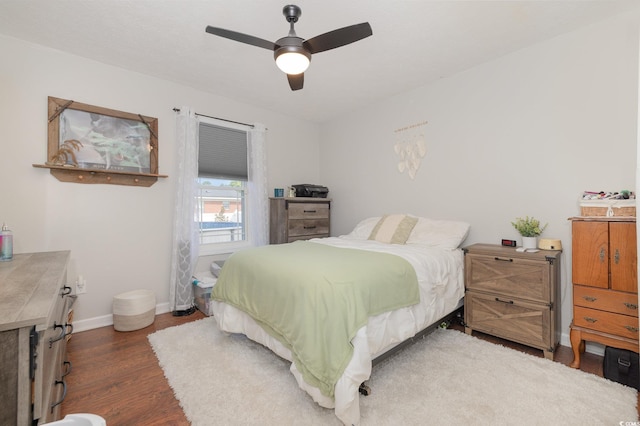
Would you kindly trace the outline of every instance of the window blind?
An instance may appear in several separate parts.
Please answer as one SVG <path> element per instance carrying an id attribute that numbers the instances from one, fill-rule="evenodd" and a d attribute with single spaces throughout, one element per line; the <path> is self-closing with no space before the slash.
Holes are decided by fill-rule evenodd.
<path id="1" fill-rule="evenodd" d="M 227 128 L 207 123 L 200 122 L 199 125 L 199 145 L 198 168 L 199 176 L 203 176 L 215 178 L 244 180 L 248 180 L 247 151 L 247 132 L 242 130 Z"/>

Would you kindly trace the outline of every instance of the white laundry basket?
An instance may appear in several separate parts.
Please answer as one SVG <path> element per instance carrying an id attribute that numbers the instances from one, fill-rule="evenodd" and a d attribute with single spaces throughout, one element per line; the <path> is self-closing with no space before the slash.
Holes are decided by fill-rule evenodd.
<path id="1" fill-rule="evenodd" d="M 77 414 L 70 414 L 66 415 L 63 419 L 56 421 L 43 424 L 49 426 L 106 426 L 106 420 L 100 416 L 94 414 L 84 413 L 79 413 Z"/>
<path id="2" fill-rule="evenodd" d="M 116 331 L 134 331 L 148 326 L 154 323 L 156 302 L 155 297 L 155 293 L 149 290 L 136 290 L 120 294 L 114 297 L 113 302 L 113 325 Z"/>

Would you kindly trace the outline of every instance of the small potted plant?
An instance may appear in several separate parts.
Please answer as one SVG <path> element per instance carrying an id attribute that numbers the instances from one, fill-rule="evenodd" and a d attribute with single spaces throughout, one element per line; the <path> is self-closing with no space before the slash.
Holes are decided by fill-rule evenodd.
<path id="1" fill-rule="evenodd" d="M 540 221 L 532 217 L 527 216 L 524 218 L 518 217 L 512 224 L 522 237 L 523 241 L 523 248 L 528 249 L 533 249 L 537 248 L 537 237 L 541 235 L 541 234 L 548 225 L 540 226 Z"/>

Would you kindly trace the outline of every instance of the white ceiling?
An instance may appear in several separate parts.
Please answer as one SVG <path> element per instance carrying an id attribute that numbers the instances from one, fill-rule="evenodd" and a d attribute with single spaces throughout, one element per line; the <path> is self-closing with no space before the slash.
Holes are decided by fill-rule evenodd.
<path id="1" fill-rule="evenodd" d="M 273 41 L 287 35 L 289 26 L 281 12 L 287 0 L 0 0 L 0 33 L 109 64 L 168 80 L 260 107 L 319 123 L 377 101 L 456 73 L 510 52 L 640 6 L 640 0 L 487 1 L 352 0 L 295 0 L 303 14 L 296 26 L 297 35 L 305 39 L 342 27 L 363 22 L 370 22 L 374 35 L 348 46 L 314 55 L 309 69 L 305 74 L 305 88 L 295 92 L 290 91 L 285 75 L 277 69 L 271 51 L 204 33 L 207 25 L 221 27 Z"/>

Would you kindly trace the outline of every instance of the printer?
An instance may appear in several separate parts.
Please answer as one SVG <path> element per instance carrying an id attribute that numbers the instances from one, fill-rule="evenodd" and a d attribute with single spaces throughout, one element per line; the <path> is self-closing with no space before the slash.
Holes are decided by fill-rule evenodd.
<path id="1" fill-rule="evenodd" d="M 311 184 L 299 184 L 291 186 L 295 189 L 295 196 L 298 197 L 326 198 L 329 191 L 327 187 L 319 185 Z"/>

